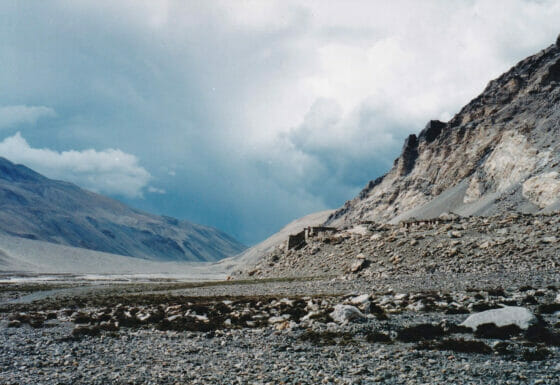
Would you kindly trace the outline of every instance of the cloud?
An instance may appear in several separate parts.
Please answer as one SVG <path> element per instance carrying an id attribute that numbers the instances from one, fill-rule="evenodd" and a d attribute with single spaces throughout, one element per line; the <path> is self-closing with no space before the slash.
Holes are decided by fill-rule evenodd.
<path id="1" fill-rule="evenodd" d="M 23 164 L 51 178 L 73 182 L 87 189 L 108 194 L 113 194 L 131 197 L 140 197 L 144 188 L 151 178 L 150 174 L 138 164 L 138 159 L 133 155 L 125 153 L 117 149 L 109 149 L 101 151 L 90 149 L 79 151 L 74 150 L 59 152 L 48 149 L 32 148 L 19 132 L 13 136 L 5 138 L 0 144 L 0 155 L 14 162 Z"/>
<path id="2" fill-rule="evenodd" d="M 525 57 L 553 43 L 559 31 L 560 2 L 553 0 L 388 1 L 333 1 L 299 0 L 186 2 L 182 1 L 86 0 L 78 2 L 0 2 L 0 12 L 11 21 L 0 25 L 2 69 L 0 73 L 0 106 L 50 106 L 58 117 L 36 121 L 42 129 L 24 131 L 28 142 L 62 155 L 65 149 L 118 148 L 125 154 L 136 154 L 167 194 L 151 193 L 139 200 L 139 191 L 150 191 L 145 177 L 128 191 L 125 201 L 142 208 L 219 227 L 251 244 L 276 231 L 287 222 L 312 211 L 340 206 L 368 182 L 388 170 L 408 134 L 418 132 L 429 119 L 448 119 L 498 75 Z M 114 195 L 101 178 L 94 183 L 69 171 L 71 179 Z M 129 164 L 142 169 L 135 160 Z M 61 171 L 56 177 L 68 179 Z"/>
<path id="3" fill-rule="evenodd" d="M 41 106 L 11 105 L 13 106 L 0 106 L 0 129 L 8 128 L 24 124 L 35 124 L 39 119 L 49 117 L 55 117 L 56 115 L 55 111 L 52 108 Z"/>
<path id="4" fill-rule="evenodd" d="M 147 190 L 149 193 L 158 194 L 166 194 L 166 190 L 164 189 L 159 188 L 151 186 L 148 186 Z"/>

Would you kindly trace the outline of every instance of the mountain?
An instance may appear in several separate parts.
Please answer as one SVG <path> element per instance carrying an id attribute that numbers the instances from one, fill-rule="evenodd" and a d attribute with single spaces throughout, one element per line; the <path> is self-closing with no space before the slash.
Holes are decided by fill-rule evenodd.
<path id="1" fill-rule="evenodd" d="M 499 214 L 514 211 L 533 213 L 560 210 L 560 36 L 555 44 L 521 61 L 507 72 L 489 83 L 481 95 L 473 100 L 448 122 L 430 121 L 418 135 L 411 135 L 406 139 L 401 153 L 388 173 L 370 182 L 359 195 L 332 214 L 325 223 L 330 226 L 348 226 L 365 221 L 392 222 L 413 218 L 421 219 L 437 216 L 445 212 L 452 212 L 463 216 Z"/>
<path id="2" fill-rule="evenodd" d="M 0 233 L 13 236 L 94 250 L 109 253 L 155 260 L 182 261 L 213 261 L 237 254 L 246 249 L 243 245 L 224 233 L 216 229 L 164 216 L 158 216 L 133 209 L 118 201 L 80 188 L 70 183 L 49 179 L 22 165 L 16 165 L 4 158 L 0 158 Z"/>

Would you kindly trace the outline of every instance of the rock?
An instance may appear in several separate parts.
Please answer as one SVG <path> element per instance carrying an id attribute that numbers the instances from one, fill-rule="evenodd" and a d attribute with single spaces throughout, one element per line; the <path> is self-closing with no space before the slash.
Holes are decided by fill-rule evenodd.
<path id="1" fill-rule="evenodd" d="M 461 238 L 462 236 L 461 232 L 460 232 L 456 230 L 453 230 L 448 232 L 448 236 L 451 238 Z"/>
<path id="2" fill-rule="evenodd" d="M 70 320 L 73 322 L 77 324 L 86 324 L 91 322 L 92 320 L 91 316 L 83 312 L 75 312 L 71 315 Z"/>
<path id="3" fill-rule="evenodd" d="M 33 317 L 31 317 L 29 321 L 29 325 L 34 328 L 39 328 L 43 326 L 44 324 L 44 318 L 37 316 Z"/>
<path id="4" fill-rule="evenodd" d="M 288 314 L 282 314 L 284 315 L 270 317 L 268 320 L 269 325 L 270 324 L 273 324 L 282 323 L 290 319 L 290 315 Z"/>
<path id="5" fill-rule="evenodd" d="M 537 319 L 531 311 L 523 307 L 511 306 L 507 306 L 500 309 L 493 309 L 474 314 L 468 317 L 460 326 L 464 326 L 476 330 L 480 325 L 487 324 L 494 324 L 498 327 L 501 327 L 510 325 L 514 325 L 524 330 L 537 323 Z"/>
<path id="6" fill-rule="evenodd" d="M 316 318 L 320 317 L 323 313 L 322 312 L 317 310 L 312 310 L 314 311 L 311 311 L 303 317 L 302 317 L 300 321 L 307 321 Z"/>
<path id="7" fill-rule="evenodd" d="M 10 322 L 9 320 L 8 327 L 20 327 L 22 325 L 21 321 L 17 320 L 11 320 Z"/>
<path id="8" fill-rule="evenodd" d="M 370 238 L 370 240 L 375 241 L 380 240 L 382 237 L 383 236 L 379 233 L 374 233 Z"/>
<path id="9" fill-rule="evenodd" d="M 100 330 L 111 331 L 118 331 L 119 329 L 118 323 L 116 322 L 106 321 L 102 321 L 101 323 L 100 321 L 99 328 Z"/>
<path id="10" fill-rule="evenodd" d="M 446 212 L 443 212 L 443 213 L 439 215 L 439 219 L 446 221 L 450 221 L 454 220 L 459 217 L 455 214 Z"/>
<path id="11" fill-rule="evenodd" d="M 426 309 L 426 305 L 422 302 L 424 301 L 420 300 L 406 306 L 407 309 L 418 312 L 425 311 Z"/>
<path id="12" fill-rule="evenodd" d="M 481 249 L 485 249 L 489 247 L 490 245 L 489 241 L 485 241 L 481 243 L 477 246 Z"/>
<path id="13" fill-rule="evenodd" d="M 209 322 L 209 320 L 208 316 L 204 315 L 198 315 L 196 314 L 192 317 L 195 319 L 200 322 Z"/>
<path id="14" fill-rule="evenodd" d="M 356 259 L 358 260 L 362 260 L 366 259 L 366 256 L 362 253 L 358 253 L 360 254 L 356 255 Z"/>
<path id="15" fill-rule="evenodd" d="M 368 294 L 363 294 L 358 296 L 357 296 L 350 299 L 349 302 L 352 305 L 356 305 L 358 306 L 366 304 L 370 299 L 370 295 Z"/>
<path id="16" fill-rule="evenodd" d="M 544 243 L 548 244 L 552 244 L 557 242 L 557 238 L 554 236 L 550 236 L 548 237 L 543 237 L 541 241 Z"/>
<path id="17" fill-rule="evenodd" d="M 371 300 L 370 295 L 366 294 L 363 294 L 349 299 L 348 303 L 356 306 L 365 314 L 366 314 L 370 313 L 371 305 L 370 298 Z"/>
<path id="18" fill-rule="evenodd" d="M 278 323 L 275 325 L 275 329 L 279 331 L 286 330 L 294 329 L 297 325 L 295 322 L 291 321 L 283 321 L 285 322 Z"/>
<path id="19" fill-rule="evenodd" d="M 364 314 L 357 308 L 355 306 L 338 304 L 334 307 L 334 311 L 330 313 L 331 318 L 336 322 L 341 324 L 345 324 L 351 322 L 361 320 L 366 318 Z"/>
<path id="20" fill-rule="evenodd" d="M 560 47 L 560 34 L 559 34 L 556 41 L 556 45 L 559 49 Z"/>
<path id="21" fill-rule="evenodd" d="M 100 330 L 99 327 L 93 326 L 94 327 L 84 326 L 78 326 L 74 328 L 72 332 L 72 336 L 76 337 L 83 336 L 96 336 L 100 334 Z"/>
<path id="22" fill-rule="evenodd" d="M 353 273 L 357 273 L 358 272 L 364 268 L 366 264 L 366 260 L 364 259 L 359 259 L 355 261 L 354 261 L 350 267 L 349 271 Z"/>
<path id="23" fill-rule="evenodd" d="M 151 317 L 151 314 L 142 312 L 140 312 L 136 314 L 136 318 L 140 321 L 143 322 L 147 320 Z"/>

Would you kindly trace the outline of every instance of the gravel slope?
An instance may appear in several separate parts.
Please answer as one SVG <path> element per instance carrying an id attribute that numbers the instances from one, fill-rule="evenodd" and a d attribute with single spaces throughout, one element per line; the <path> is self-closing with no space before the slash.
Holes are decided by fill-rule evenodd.
<path id="1" fill-rule="evenodd" d="M 256 278 L 279 277 L 345 276 L 349 278 L 360 276 L 375 278 L 398 278 L 402 276 L 423 276 L 434 273 L 445 274 L 468 274 L 516 272 L 527 277 L 535 270 L 557 272 L 560 268 L 560 216 L 556 213 L 544 215 L 512 214 L 489 217 L 460 217 L 453 215 L 446 215 L 434 220 L 404 222 L 394 225 L 390 224 L 368 223 L 334 232 L 327 232 L 308 238 L 307 243 L 299 250 L 279 246 L 252 265 L 238 271 L 232 277 L 249 277 Z"/>

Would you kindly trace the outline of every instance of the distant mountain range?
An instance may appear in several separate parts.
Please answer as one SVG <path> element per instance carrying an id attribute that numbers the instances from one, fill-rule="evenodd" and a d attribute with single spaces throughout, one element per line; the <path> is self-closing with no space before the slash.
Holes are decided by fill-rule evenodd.
<path id="1" fill-rule="evenodd" d="M 49 242 L 64 245 L 153 260 L 178 261 L 214 261 L 243 252 L 246 247 L 228 235 L 214 228 L 195 224 L 169 217 L 155 215 L 133 209 L 118 201 L 83 189 L 73 184 L 50 179 L 22 165 L 17 165 L 0 156 L 0 232 L 8 235 Z"/>

